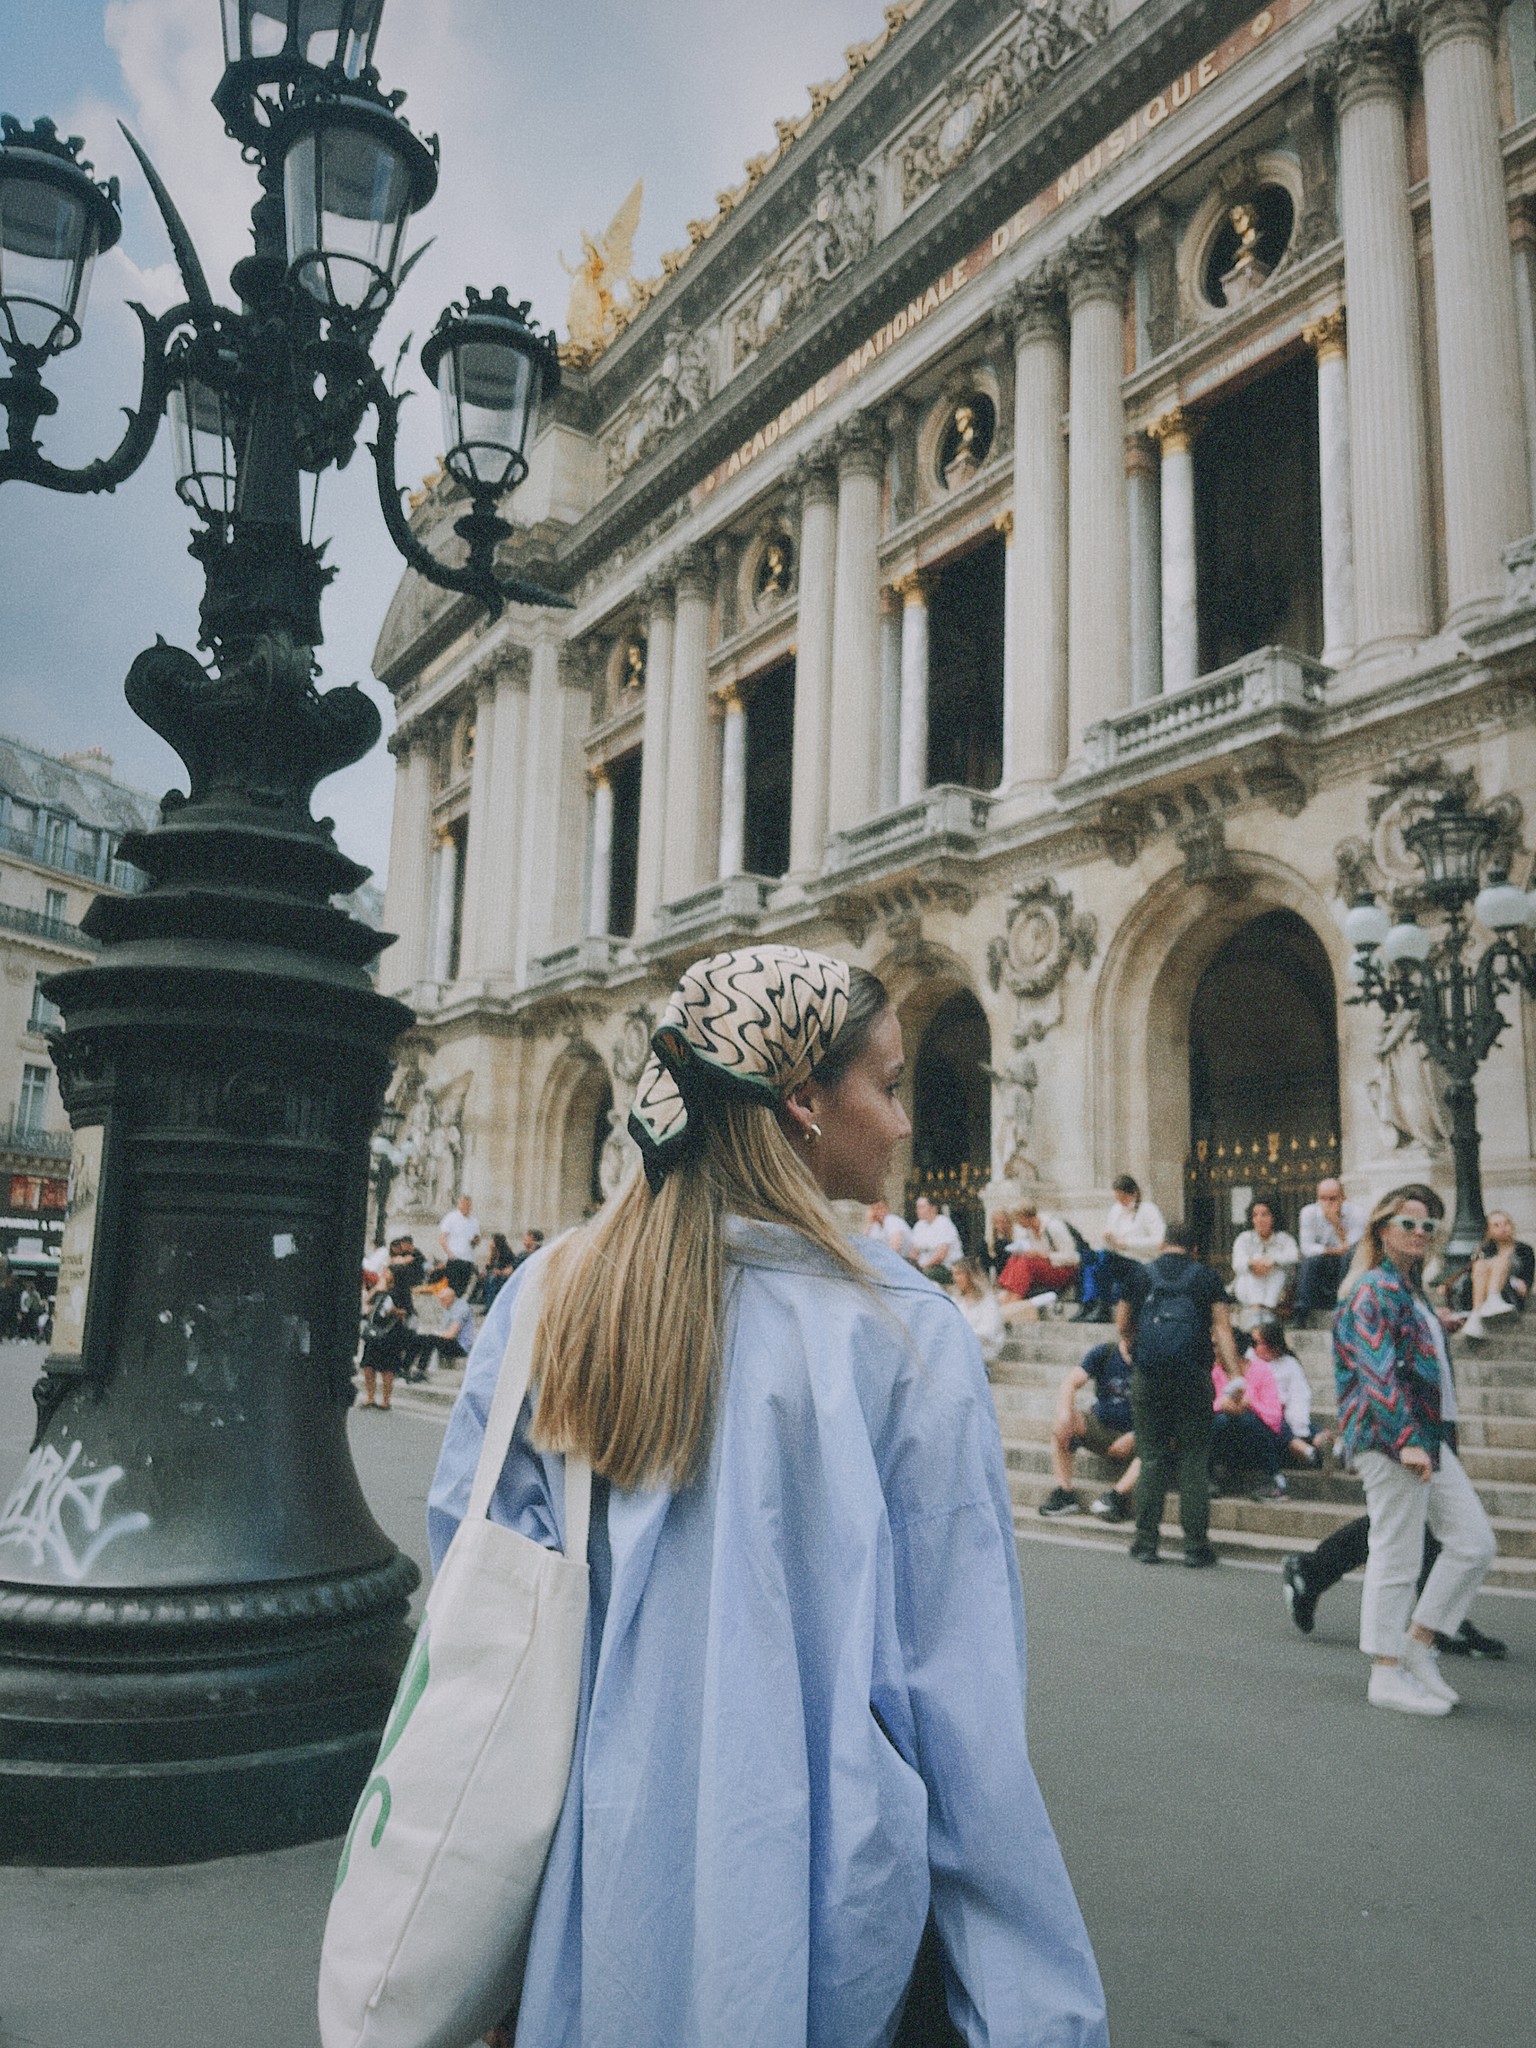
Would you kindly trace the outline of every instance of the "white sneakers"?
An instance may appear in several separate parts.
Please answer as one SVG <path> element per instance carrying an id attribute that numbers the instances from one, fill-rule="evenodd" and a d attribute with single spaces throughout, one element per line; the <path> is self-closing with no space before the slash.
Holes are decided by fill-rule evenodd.
<path id="1" fill-rule="evenodd" d="M 1394 1664 L 1373 1664 L 1368 1689 L 1368 1700 L 1371 1705 L 1409 1714 L 1434 1717 L 1444 1716 L 1451 1712 L 1455 1696 L 1443 1697 L 1430 1692 L 1404 1663 Z M 1443 1693 L 1449 1694 L 1450 1690 L 1441 1681 Z"/>
<path id="2" fill-rule="evenodd" d="M 1484 1326 L 1487 1320 L 1514 1313 L 1513 1305 L 1500 1294 L 1485 1300 L 1480 1309 L 1472 1312 L 1460 1326 L 1459 1335 L 1476 1340 L 1485 1338 L 1488 1334 Z"/>
<path id="3" fill-rule="evenodd" d="M 1450 1707 L 1460 1704 L 1460 1696 L 1448 1683 L 1439 1672 L 1437 1654 L 1432 1646 L 1424 1645 L 1410 1634 L 1405 1637 L 1401 1660 L 1401 1664 L 1433 1698 L 1441 1699 Z"/>

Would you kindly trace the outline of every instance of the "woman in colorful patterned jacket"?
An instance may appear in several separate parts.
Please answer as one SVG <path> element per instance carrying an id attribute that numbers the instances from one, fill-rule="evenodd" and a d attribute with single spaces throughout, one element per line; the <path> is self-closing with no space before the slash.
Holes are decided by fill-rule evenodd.
<path id="1" fill-rule="evenodd" d="M 1364 1483 L 1371 1528 L 1361 1611 L 1361 1650 L 1374 1659 L 1367 1697 L 1372 1705 L 1424 1716 L 1446 1715 L 1459 1698 L 1439 1673 L 1434 1652 L 1435 1632 L 1454 1636 L 1495 1553 L 1495 1536 L 1456 1453 L 1456 1398 L 1444 1328 L 1423 1292 L 1422 1269 L 1445 1210 L 1439 1196 L 1427 1185 L 1398 1186 L 1375 1203 L 1344 1283 L 1333 1335 L 1340 1436 Z M 1415 1605 L 1412 1597 L 1420 1565 L 1426 1521 L 1443 1548 Z"/>

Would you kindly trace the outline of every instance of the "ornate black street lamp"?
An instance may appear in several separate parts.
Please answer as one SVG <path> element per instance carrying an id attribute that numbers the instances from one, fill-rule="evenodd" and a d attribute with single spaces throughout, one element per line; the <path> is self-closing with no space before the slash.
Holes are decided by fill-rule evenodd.
<path id="1" fill-rule="evenodd" d="M 1505 868 L 1491 868 L 1485 885 L 1481 875 L 1502 834 L 1497 818 L 1468 810 L 1461 795 L 1449 792 L 1402 834 L 1424 872 L 1416 902 L 1443 914 L 1444 923 L 1437 935 L 1419 923 L 1410 905 L 1395 920 L 1369 893 L 1359 897 L 1345 919 L 1345 935 L 1356 949 L 1350 972 L 1359 992 L 1351 1001 L 1372 1003 L 1389 1017 L 1401 1008 L 1411 1012 L 1424 1050 L 1446 1075 L 1456 1181 L 1456 1209 L 1447 1253 L 1456 1260 L 1470 1259 L 1485 1235 L 1475 1083 L 1476 1072 L 1506 1026 L 1499 998 L 1516 987 L 1536 997 L 1536 958 L 1524 936 L 1536 923 L 1536 898 L 1511 885 Z M 1475 961 L 1468 958 L 1473 942 L 1469 910 L 1495 935 Z"/>
<path id="2" fill-rule="evenodd" d="M 374 991 L 367 968 L 386 940 L 335 905 L 366 877 L 309 809 L 316 783 L 366 754 L 381 731 L 376 707 L 358 688 L 316 689 L 321 593 L 331 574 L 300 525 L 301 481 L 347 461 L 369 412 L 385 522 L 412 568 L 498 613 L 505 601 L 564 602 L 506 571 L 501 503 L 523 476 L 533 413 L 558 382 L 553 345 L 501 291 L 447 310 L 423 355 L 444 400 L 449 470 L 469 494 L 458 564 L 439 562 L 410 533 L 393 470 L 398 407 L 369 350 L 402 277 L 405 227 L 436 186 L 436 148 L 411 132 L 371 66 L 382 0 L 222 0 L 227 66 L 214 102 L 260 179 L 251 253 L 233 271 L 236 307 L 217 305 L 171 197 L 134 142 L 174 247 L 186 298 L 162 316 L 136 309 L 144 338 L 141 394 L 116 451 L 78 470 L 50 462 L 37 435 L 58 404 L 42 380 L 48 361 L 78 341 L 92 263 L 121 233 L 117 196 L 48 122 L 0 126 L 0 397 L 9 419 L 0 475 L 71 493 L 110 490 L 139 468 L 170 411 L 178 491 L 198 519 L 191 549 L 206 571 L 198 657 L 160 641 L 131 664 L 129 704 L 182 755 L 191 786 L 120 849 L 149 879 L 143 893 L 96 900 L 83 922 L 102 945 L 96 962 L 48 984 L 65 1020 L 53 1049 L 76 1138 L 53 1349 L 37 1387 L 38 1432 L 19 1487 L 0 1507 L 0 1858 L 36 1863 L 168 1861 L 263 1848 L 341 1832 L 372 1755 L 407 1644 L 406 1603 L 419 1575 L 374 1523 L 355 1477 L 345 1436 L 373 1132 L 408 1009 Z"/>

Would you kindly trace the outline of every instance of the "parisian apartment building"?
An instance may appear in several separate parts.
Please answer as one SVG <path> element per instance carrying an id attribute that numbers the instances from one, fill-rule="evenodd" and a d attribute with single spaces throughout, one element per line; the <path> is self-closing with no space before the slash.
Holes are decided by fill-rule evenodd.
<path id="1" fill-rule="evenodd" d="M 1361 9 L 1357 0 L 1074 0 L 1017 9 L 1001 0 L 898 0 L 647 280 L 621 280 L 566 348 L 562 391 L 541 424 L 507 560 L 571 605 L 484 615 L 407 573 L 375 655 L 399 714 L 382 985 L 416 1010 L 395 1086 L 407 1162 L 392 1191 L 397 1221 L 429 1226 L 462 1188 L 488 1227 L 553 1229 L 585 1214 L 631 1168 L 626 1112 L 652 1028 L 686 960 L 757 939 L 829 949 L 881 974 L 903 1021 L 913 1137 L 889 1190 L 894 1202 L 931 1187 L 974 1227 L 983 1205 L 1031 1192 L 1094 1232 L 1120 1172 L 1226 1247 L 1250 1192 L 1272 1192 L 1289 1218 L 1324 1171 L 1362 1198 L 1412 1176 L 1452 1186 L 1446 1093 L 1406 1017 L 1355 1001 L 1344 915 L 1364 890 L 1404 916 L 1424 879 L 1404 833 L 1447 796 L 1495 820 L 1498 863 L 1530 885 L 1536 788 L 1536 19 L 1532 1 L 1426 0 Z M 1535 1222 L 1536 1021 L 1518 996 L 1477 1080 L 1486 1197 Z M 412 512 L 423 538 L 444 540 L 464 505 L 440 476 Z"/>

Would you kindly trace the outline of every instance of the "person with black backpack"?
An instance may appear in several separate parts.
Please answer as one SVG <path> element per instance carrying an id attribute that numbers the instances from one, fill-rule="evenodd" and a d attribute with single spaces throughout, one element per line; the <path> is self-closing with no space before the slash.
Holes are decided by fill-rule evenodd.
<path id="1" fill-rule="evenodd" d="M 1213 1349 L 1233 1379 L 1242 1375 L 1230 1320 L 1229 1298 L 1219 1276 L 1197 1258 L 1195 1231 L 1184 1221 L 1166 1225 L 1163 1252 L 1136 1271 L 1115 1311 L 1117 1324 L 1132 1348 L 1131 1398 L 1136 1451 L 1142 1462 L 1136 1490 L 1136 1532 L 1129 1554 L 1140 1562 L 1157 1562 L 1164 1499 L 1177 1471 L 1185 1565 L 1197 1568 L 1218 1562 L 1209 1538 L 1209 1458 L 1213 1427 Z"/>

